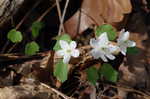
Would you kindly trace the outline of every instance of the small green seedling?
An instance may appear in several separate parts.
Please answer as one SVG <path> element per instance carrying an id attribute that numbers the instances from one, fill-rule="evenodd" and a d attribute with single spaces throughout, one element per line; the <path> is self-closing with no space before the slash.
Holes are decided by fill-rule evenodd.
<path id="1" fill-rule="evenodd" d="M 35 55 L 39 50 L 39 45 L 34 41 L 31 42 L 26 44 L 25 49 L 25 54 L 28 55 Z"/>
<path id="2" fill-rule="evenodd" d="M 16 30 L 17 29 L 13 29 L 9 31 L 7 35 L 7 39 L 14 43 L 18 43 L 22 41 L 23 37 L 21 32 Z"/>

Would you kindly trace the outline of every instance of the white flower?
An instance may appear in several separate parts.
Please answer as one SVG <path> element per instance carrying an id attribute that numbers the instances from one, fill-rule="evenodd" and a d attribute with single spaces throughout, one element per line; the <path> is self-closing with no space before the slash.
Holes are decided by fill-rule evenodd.
<path id="1" fill-rule="evenodd" d="M 97 39 L 92 39 L 90 40 L 90 44 L 93 48 L 91 51 L 91 53 L 95 60 L 96 59 L 101 58 L 104 62 L 108 62 L 107 58 L 111 59 L 109 60 L 114 60 L 115 58 L 114 54 L 113 56 L 112 53 L 117 50 L 117 46 L 115 46 L 111 44 L 110 43 L 108 39 L 107 34 L 105 31 L 104 33 L 100 35 Z"/>
<path id="2" fill-rule="evenodd" d="M 126 55 L 127 49 L 127 47 L 132 47 L 136 46 L 136 43 L 133 41 L 129 40 L 129 33 L 127 30 L 125 33 L 125 29 L 122 29 L 120 33 L 120 35 L 118 39 L 117 40 L 118 45 L 122 54 L 125 55 Z"/>
<path id="3" fill-rule="evenodd" d="M 62 49 L 57 51 L 56 54 L 59 56 L 63 56 L 63 61 L 64 63 L 68 63 L 71 57 L 71 56 L 76 57 L 80 56 L 79 55 L 79 50 L 75 49 L 77 46 L 76 42 L 75 41 L 71 41 L 70 44 L 67 42 L 63 40 L 60 40 L 59 43 Z"/>

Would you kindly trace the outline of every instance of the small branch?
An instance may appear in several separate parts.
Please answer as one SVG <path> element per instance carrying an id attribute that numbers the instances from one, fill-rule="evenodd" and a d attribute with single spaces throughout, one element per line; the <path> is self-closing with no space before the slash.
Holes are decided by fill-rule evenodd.
<path id="1" fill-rule="evenodd" d="M 55 3 L 45 11 L 37 20 L 37 21 L 41 21 L 52 9 L 56 6 L 56 3 Z"/>
<path id="2" fill-rule="evenodd" d="M 128 92 L 134 92 L 138 94 L 142 95 L 146 97 L 150 97 L 150 96 L 141 91 L 130 88 L 123 87 L 119 86 L 109 85 L 111 87 L 121 89 Z"/>
<path id="3" fill-rule="evenodd" d="M 16 44 L 13 44 L 9 50 L 6 52 L 9 53 L 16 47 L 18 43 L 14 43 Z"/>
<path id="4" fill-rule="evenodd" d="M 69 0 L 67 0 L 65 5 L 64 9 L 60 23 L 59 32 L 58 30 L 58 35 L 61 35 L 61 31 L 63 26 L 64 19 L 67 9 L 69 2 Z"/>
<path id="5" fill-rule="evenodd" d="M 9 45 L 9 41 L 7 39 L 7 41 L 2 49 L 1 53 L 4 53 L 8 45 Z"/>
<path id="6" fill-rule="evenodd" d="M 61 31 L 63 28 L 63 32 L 65 32 L 64 29 L 63 23 L 66 12 L 69 2 L 69 0 L 67 0 L 65 5 L 62 17 L 61 16 L 61 12 L 58 0 L 56 0 L 56 2 L 58 13 L 60 20 L 60 24 L 59 28 L 58 35 L 61 35 Z M 46 61 L 49 61 L 51 60 L 51 57 L 49 57 L 50 58 Z M 48 66 L 49 66 L 49 64 L 45 64 Z M 48 63 L 49 62 L 47 62 L 47 63 Z"/>
<path id="7" fill-rule="evenodd" d="M 65 99 L 75 99 L 70 97 L 69 97 L 65 95 L 57 90 L 43 83 L 40 83 L 41 85 L 51 90 L 57 94 L 58 95 Z"/>
<path id="8" fill-rule="evenodd" d="M 57 10 L 60 22 L 61 22 L 61 11 L 59 2 L 61 1 L 56 0 Z M 64 26 L 62 26 L 62 31 L 65 32 Z"/>
<path id="9" fill-rule="evenodd" d="M 61 20 L 61 12 L 60 5 L 58 0 L 56 0 L 57 10 L 59 18 L 60 22 Z"/>
<path id="10" fill-rule="evenodd" d="M 16 24 L 18 25 L 15 27 L 16 30 L 20 28 L 20 27 L 27 18 L 31 13 L 33 9 L 34 9 L 39 5 L 42 0 L 38 0 L 40 1 L 36 2 L 36 4 L 32 7 L 30 11 L 27 12 L 27 13 L 19 23 L 20 24 Z"/>

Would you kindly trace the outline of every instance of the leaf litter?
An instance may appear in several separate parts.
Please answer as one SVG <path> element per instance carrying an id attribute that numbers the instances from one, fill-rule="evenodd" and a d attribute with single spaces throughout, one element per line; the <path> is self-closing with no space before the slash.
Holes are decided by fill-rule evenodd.
<path id="1" fill-rule="evenodd" d="M 119 67 L 115 67 L 119 72 L 119 81 L 116 83 L 107 82 L 104 78 L 98 80 L 98 83 L 96 83 L 96 86 L 91 85 L 86 79 L 86 75 L 84 70 L 92 65 L 96 66 L 96 68 L 100 68 L 102 64 L 99 64 L 97 60 L 92 61 L 84 55 L 85 59 L 81 58 L 82 62 L 77 65 L 79 66 L 74 66 L 75 63 L 78 63 L 78 60 L 74 59 L 69 66 L 69 73 L 68 80 L 61 84 L 52 74 L 53 70 L 53 65 L 59 58 L 51 51 L 41 53 L 34 56 L 23 56 L 21 59 L 21 55 L 8 55 L 4 54 L 0 55 L 1 59 L 0 60 L 1 64 L 0 73 L 0 99 L 15 99 L 26 98 L 26 99 L 30 98 L 51 99 L 63 99 L 61 98 L 67 99 L 72 97 L 78 99 L 150 99 L 150 80 L 149 76 L 150 72 L 150 47 L 149 40 L 150 42 L 149 29 L 149 24 L 147 24 L 142 20 L 147 18 L 141 14 L 144 12 L 139 11 L 135 12 L 131 12 L 131 8 L 132 8 L 130 0 L 125 1 L 119 0 L 114 1 L 106 0 L 83 0 L 82 5 L 82 9 L 77 11 L 74 15 L 65 22 L 64 26 L 68 33 L 73 37 L 77 36 L 77 40 L 82 48 L 83 46 L 88 45 L 87 39 L 93 37 L 93 31 L 87 33 L 93 24 L 96 25 L 100 25 L 106 22 L 107 23 L 120 22 L 123 18 L 123 14 L 130 13 L 129 18 L 126 23 L 126 26 L 124 26 L 127 30 L 131 31 L 131 40 L 136 41 L 137 47 L 139 50 L 138 54 L 131 55 L 127 55 L 122 61 Z M 81 14 L 81 22 L 79 30 L 77 32 L 78 15 Z M 121 23 L 114 23 L 120 25 L 121 27 Z M 57 90 L 53 90 L 52 86 L 53 87 Z M 16 93 L 13 96 L 12 93 Z M 115 63 L 112 65 L 115 66 Z M 99 14 L 96 12 L 100 12 Z M 86 9 L 91 8 L 93 9 Z M 54 59 L 54 61 L 51 60 Z"/>

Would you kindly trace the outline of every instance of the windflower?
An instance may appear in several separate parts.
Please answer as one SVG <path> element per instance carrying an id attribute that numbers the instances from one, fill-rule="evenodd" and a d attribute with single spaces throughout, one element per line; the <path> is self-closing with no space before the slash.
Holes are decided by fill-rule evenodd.
<path id="1" fill-rule="evenodd" d="M 100 35 L 97 39 L 91 39 L 90 41 L 90 45 L 91 45 L 93 49 L 92 48 L 91 53 L 95 60 L 96 59 L 101 58 L 104 62 L 108 62 L 107 58 L 111 60 L 114 60 L 115 58 L 115 57 L 112 53 L 116 51 L 118 48 L 118 47 L 111 44 L 110 43 L 108 39 L 107 34 L 105 31 L 104 33 Z"/>
<path id="2" fill-rule="evenodd" d="M 122 29 L 120 33 L 120 35 L 118 39 L 117 38 L 117 43 L 122 54 L 125 55 L 126 55 L 127 49 L 127 47 L 132 47 L 136 46 L 136 43 L 133 41 L 129 40 L 129 33 L 127 30 L 125 33 L 125 29 Z"/>
<path id="3" fill-rule="evenodd" d="M 63 56 L 63 61 L 64 63 L 68 63 L 70 60 L 71 56 L 76 57 L 78 57 L 80 53 L 79 50 L 75 49 L 77 46 L 76 42 L 75 41 L 71 41 L 70 44 L 67 42 L 63 40 L 60 40 L 59 42 L 61 49 L 62 50 L 59 50 L 55 53 L 59 56 Z"/>

